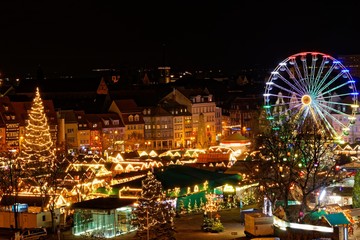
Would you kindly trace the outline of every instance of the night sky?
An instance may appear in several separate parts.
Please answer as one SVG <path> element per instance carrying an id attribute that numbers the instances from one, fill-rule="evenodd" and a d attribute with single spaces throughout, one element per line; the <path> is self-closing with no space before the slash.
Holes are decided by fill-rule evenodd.
<path id="1" fill-rule="evenodd" d="M 87 1 L 79 0 L 67 1 L 27 1 L 7 0 L 0 3 L 0 72 L 10 75 L 30 73 L 34 74 L 40 64 L 45 74 L 54 72 L 74 74 L 89 71 L 94 68 L 128 68 L 153 67 L 165 64 L 176 70 L 216 68 L 231 71 L 236 71 L 245 66 L 262 65 L 273 68 L 281 61 L 293 54 L 304 51 L 317 51 L 329 54 L 334 57 L 344 54 L 360 54 L 360 20 L 359 14 L 360 5 L 357 0 L 347 4 L 345 1 L 309 1 L 228 1 L 224 0 L 204 1 L 200 0 L 162 1 Z"/>

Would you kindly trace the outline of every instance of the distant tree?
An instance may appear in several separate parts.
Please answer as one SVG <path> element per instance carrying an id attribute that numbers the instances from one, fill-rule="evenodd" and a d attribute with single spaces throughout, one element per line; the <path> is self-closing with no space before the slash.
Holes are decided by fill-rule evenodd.
<path id="1" fill-rule="evenodd" d="M 5 205 L 10 206 L 17 202 L 18 195 L 21 189 L 20 184 L 25 173 L 18 160 L 16 154 L 9 152 L 2 152 L 1 155 L 0 179 L 0 196 L 6 195 L 11 197 L 9 198 L 10 202 L 4 202 Z M 18 227 L 18 217 L 16 205 L 15 204 L 14 211 L 15 229 L 19 228 Z"/>
<path id="2" fill-rule="evenodd" d="M 353 204 L 353 208 L 359 208 L 360 206 L 360 173 L 359 169 L 356 173 L 354 180 L 353 196 L 352 198 Z"/>
<path id="3" fill-rule="evenodd" d="M 134 217 L 133 224 L 139 226 L 136 235 L 136 239 L 143 240 L 141 239 L 166 240 L 174 239 L 173 237 L 175 232 L 173 219 L 175 215 L 174 210 L 170 203 L 166 201 L 165 196 L 163 192 L 161 182 L 158 181 L 151 172 L 148 172 L 147 177 L 142 182 L 142 191 L 141 196 L 138 200 L 138 206 L 133 212 Z"/>
<path id="4" fill-rule="evenodd" d="M 48 207 L 51 214 L 52 229 L 54 233 L 56 229 L 55 222 L 55 218 L 56 200 L 60 195 L 59 191 L 63 183 L 63 178 L 66 167 L 66 161 L 65 157 L 61 154 L 54 157 L 56 158 L 52 162 L 48 162 L 45 167 L 41 168 L 37 170 L 32 178 L 33 181 L 38 187 L 43 200 L 47 197 L 49 197 L 50 201 L 48 204 Z M 44 207 L 44 201 L 42 201 L 42 210 Z"/>

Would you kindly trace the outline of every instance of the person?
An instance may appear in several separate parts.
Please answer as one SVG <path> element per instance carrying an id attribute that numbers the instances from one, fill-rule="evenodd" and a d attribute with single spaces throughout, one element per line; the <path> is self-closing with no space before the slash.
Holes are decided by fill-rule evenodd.
<path id="1" fill-rule="evenodd" d="M 57 228 L 57 234 L 58 240 L 61 240 L 61 230 L 59 226 Z"/>

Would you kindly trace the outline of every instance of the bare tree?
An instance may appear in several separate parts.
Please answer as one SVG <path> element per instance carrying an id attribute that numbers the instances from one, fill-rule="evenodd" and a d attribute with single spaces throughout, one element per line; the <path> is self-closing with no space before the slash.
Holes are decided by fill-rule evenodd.
<path id="1" fill-rule="evenodd" d="M 0 179 L 0 191 L 1 191 L 0 195 L 2 196 L 7 195 L 11 197 L 9 198 L 10 202 L 4 204 L 10 205 L 14 204 L 14 209 L 15 229 L 19 228 L 18 227 L 18 214 L 17 203 L 18 195 L 20 191 L 20 184 L 22 180 L 23 174 L 24 176 L 24 171 L 21 167 L 17 157 L 16 153 L 8 152 L 2 152 L 1 155 Z"/>
<path id="2" fill-rule="evenodd" d="M 320 131 L 315 124 L 306 121 L 301 129 L 295 124 L 290 121 L 283 120 L 280 125 L 269 129 L 268 131 L 262 134 L 258 140 L 261 159 L 259 166 L 258 173 L 252 176 L 259 182 L 259 186 L 265 195 L 273 204 L 277 201 L 281 201 L 286 214 L 289 220 L 296 220 L 304 215 L 304 213 L 318 207 L 315 205 L 309 205 L 310 196 L 320 189 L 329 185 L 334 181 L 338 181 L 344 177 L 336 167 L 336 157 L 333 150 L 335 145 L 332 140 Z M 289 200 L 299 201 L 301 206 L 295 215 L 289 208 Z"/>

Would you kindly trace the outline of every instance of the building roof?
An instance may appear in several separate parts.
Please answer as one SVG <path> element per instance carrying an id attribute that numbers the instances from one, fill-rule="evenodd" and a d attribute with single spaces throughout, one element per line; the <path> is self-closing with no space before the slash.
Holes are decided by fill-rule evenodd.
<path id="1" fill-rule="evenodd" d="M 206 181 L 208 181 L 210 187 L 216 187 L 224 185 L 228 183 L 229 184 L 237 185 L 240 180 L 241 180 L 241 176 L 237 174 L 229 174 L 219 173 L 198 168 L 181 165 L 170 165 L 164 169 L 164 171 L 161 170 L 154 173 L 157 179 L 162 183 L 163 189 L 172 189 L 176 187 L 185 187 L 192 186 L 198 184 L 202 184 Z"/>
<path id="2" fill-rule="evenodd" d="M 141 108 L 137 106 L 137 105 L 134 99 L 122 99 L 120 100 L 115 100 L 115 104 L 116 104 L 121 113 L 139 113 L 141 112 Z"/>
<path id="3" fill-rule="evenodd" d="M 222 141 L 222 143 L 236 143 L 234 142 L 239 143 L 247 143 L 251 141 L 248 138 L 237 132 L 229 136 Z"/>
<path id="4" fill-rule="evenodd" d="M 71 208 L 78 209 L 96 209 L 107 210 L 111 210 L 132 205 L 136 200 L 137 199 L 130 199 L 110 198 L 105 198 L 101 197 L 103 198 L 97 198 L 85 201 L 74 203 Z"/>

